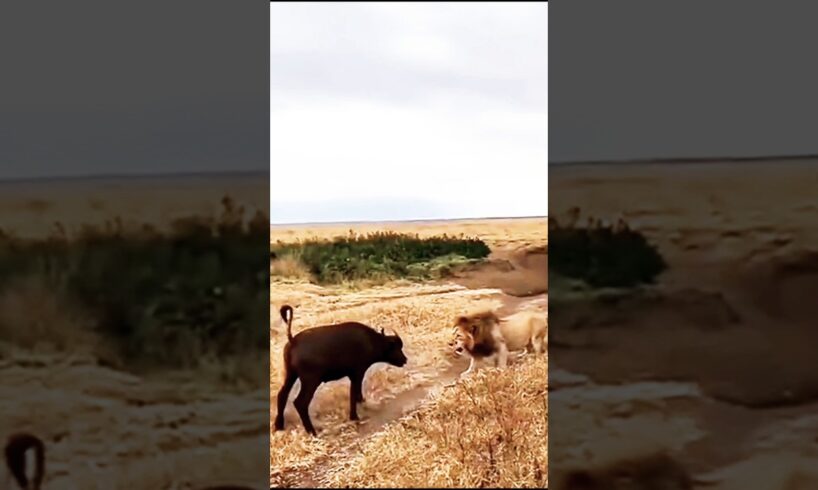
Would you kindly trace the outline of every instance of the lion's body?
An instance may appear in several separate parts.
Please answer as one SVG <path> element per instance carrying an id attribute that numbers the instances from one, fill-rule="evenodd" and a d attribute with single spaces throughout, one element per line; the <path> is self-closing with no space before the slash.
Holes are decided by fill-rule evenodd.
<path id="1" fill-rule="evenodd" d="M 500 320 L 499 325 L 500 332 L 506 343 L 509 351 L 524 350 L 530 346 L 535 353 L 543 353 L 547 340 L 547 314 L 543 312 L 527 311 L 520 311 Z"/>

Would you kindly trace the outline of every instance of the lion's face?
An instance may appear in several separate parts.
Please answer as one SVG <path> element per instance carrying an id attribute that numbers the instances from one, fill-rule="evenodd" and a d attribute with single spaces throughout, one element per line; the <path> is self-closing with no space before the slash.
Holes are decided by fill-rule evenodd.
<path id="1" fill-rule="evenodd" d="M 448 342 L 449 351 L 452 357 L 458 358 L 462 356 L 465 352 L 466 346 L 466 336 L 457 326 L 453 330 L 452 340 Z"/>
<path id="2" fill-rule="evenodd" d="M 465 316 L 461 316 L 457 318 L 453 329 L 454 339 L 449 344 L 455 357 L 461 357 L 466 351 L 473 353 L 477 344 L 485 344 L 492 345 L 491 336 L 491 332 L 496 326 L 498 320 L 496 315 L 492 312 L 481 312 L 481 313 Z"/>

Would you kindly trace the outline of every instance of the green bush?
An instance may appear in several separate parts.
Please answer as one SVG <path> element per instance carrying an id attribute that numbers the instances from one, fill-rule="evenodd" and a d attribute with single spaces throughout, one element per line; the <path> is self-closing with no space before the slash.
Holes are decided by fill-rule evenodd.
<path id="1" fill-rule="evenodd" d="M 555 273 L 570 278 L 582 280 L 592 287 L 631 287 L 641 284 L 653 283 L 658 275 L 666 268 L 666 263 L 655 247 L 651 245 L 641 233 L 628 229 L 614 231 L 609 228 L 556 228 L 549 231 L 549 268 Z"/>
<path id="2" fill-rule="evenodd" d="M 235 207 L 227 196 L 223 201 L 223 212 L 219 218 L 190 217 L 175 221 L 168 232 L 160 232 L 148 225 L 126 230 L 119 218 L 101 227 L 87 226 L 70 240 L 60 228 L 50 237 L 40 240 L 22 240 L 0 233 L 0 291 L 13 285 L 15 280 L 25 276 L 37 276 L 43 279 L 50 289 L 89 312 L 99 333 L 114 342 L 126 359 L 149 366 L 192 367 L 204 356 L 221 357 L 268 349 L 269 220 L 261 211 L 247 223 L 242 219 L 243 209 Z"/>
<path id="3" fill-rule="evenodd" d="M 379 232 L 363 235 L 353 235 L 338 237 L 330 240 L 312 239 L 294 243 L 278 243 L 272 247 L 272 252 L 278 257 L 296 256 L 308 269 L 313 278 L 320 283 L 337 283 L 348 281 L 410 277 L 429 277 L 445 274 L 449 264 L 485 258 L 490 252 L 489 247 L 479 239 L 444 235 L 426 238 L 413 235 L 390 232 Z"/>

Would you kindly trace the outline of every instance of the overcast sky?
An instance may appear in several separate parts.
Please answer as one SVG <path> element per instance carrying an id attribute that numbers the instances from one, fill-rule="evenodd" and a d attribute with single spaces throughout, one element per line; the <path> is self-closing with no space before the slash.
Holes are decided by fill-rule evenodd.
<path id="1" fill-rule="evenodd" d="M 266 2 L 226 2 L 219 0 L 113 2 L 101 0 L 50 3 L 47 8 L 30 2 L 2 2 L 0 15 L 0 179 L 111 174 L 151 174 L 251 170 L 268 171 L 268 27 Z"/>
<path id="2" fill-rule="evenodd" d="M 550 89 L 555 95 L 549 109 L 551 146 L 549 158 L 552 165 L 563 161 L 699 157 L 768 156 L 818 153 L 818 138 L 814 135 L 818 122 L 818 71 L 814 62 L 818 31 L 814 25 L 818 7 L 814 2 L 787 2 L 773 9 L 770 2 L 723 1 L 702 3 L 693 8 L 687 2 L 623 1 L 576 1 L 557 2 L 551 11 Z"/>
<path id="3" fill-rule="evenodd" d="M 270 3 L 271 36 L 271 221 L 275 223 L 547 215 L 548 99 L 548 3 L 345 3 Z"/>

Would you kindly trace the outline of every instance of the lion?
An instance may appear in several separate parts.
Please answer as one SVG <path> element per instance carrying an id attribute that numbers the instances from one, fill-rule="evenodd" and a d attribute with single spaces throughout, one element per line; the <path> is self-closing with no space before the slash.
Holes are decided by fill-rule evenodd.
<path id="1" fill-rule="evenodd" d="M 475 369 L 478 362 L 491 361 L 498 367 L 507 367 L 508 355 L 510 351 L 527 351 L 529 346 L 534 353 L 539 354 L 545 352 L 547 329 L 547 316 L 546 312 L 521 311 L 500 319 L 494 311 L 480 311 L 467 315 L 462 315 L 457 318 L 454 326 L 457 337 L 454 347 L 454 355 L 459 356 L 467 352 L 471 359 L 470 366 L 461 376 L 465 376 Z"/>

